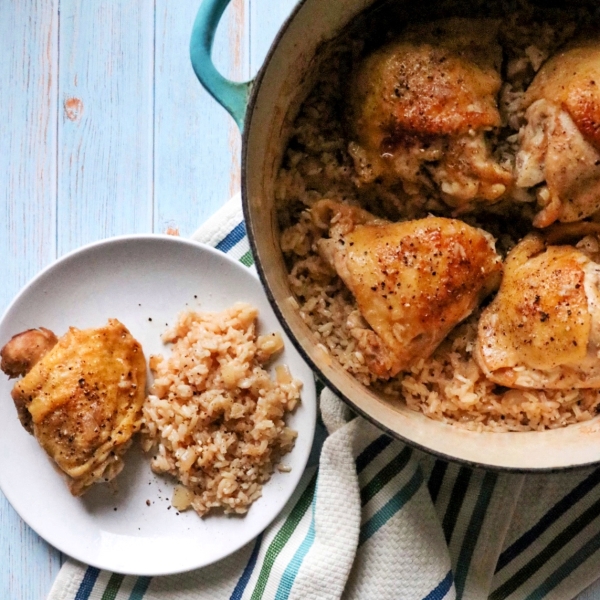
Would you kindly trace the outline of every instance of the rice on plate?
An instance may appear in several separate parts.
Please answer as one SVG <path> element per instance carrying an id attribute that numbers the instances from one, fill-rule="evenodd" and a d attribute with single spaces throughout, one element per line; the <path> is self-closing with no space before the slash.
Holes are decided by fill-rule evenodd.
<path id="1" fill-rule="evenodd" d="M 468 16 L 453 2 L 442 2 L 404 30 L 395 30 L 388 24 L 407 22 L 401 7 L 388 6 L 365 16 L 323 49 L 316 83 L 302 104 L 292 127 L 275 188 L 281 246 L 298 310 L 318 343 L 362 384 L 378 391 L 391 402 L 403 402 L 431 418 L 477 431 L 522 431 L 551 429 L 594 418 L 600 409 L 599 386 L 580 384 L 567 387 L 505 385 L 484 369 L 476 357 L 479 320 L 488 305 L 489 297 L 453 328 L 434 353 L 419 359 L 389 377 L 373 372 L 362 340 L 374 332 L 357 309 L 357 296 L 345 267 L 338 269 L 344 238 L 338 238 L 338 254 L 333 258 L 324 251 L 344 213 L 362 211 L 358 223 L 399 223 L 435 216 L 459 220 L 491 234 L 502 261 L 527 235 L 553 224 L 541 233 L 569 243 L 580 261 L 587 257 L 594 265 L 599 259 L 598 211 L 583 216 L 584 228 L 573 228 L 574 218 L 550 217 L 552 185 L 550 174 L 545 181 L 531 179 L 522 164 L 526 145 L 536 133 L 526 94 L 539 71 L 551 58 L 580 39 L 599 20 L 598 9 L 592 2 L 568 9 L 545 9 L 529 3 L 479 3 Z M 435 29 L 467 30 L 471 25 L 479 38 L 489 38 L 498 59 L 496 100 L 499 122 L 468 133 L 490 154 L 483 159 L 504 177 L 504 184 L 473 190 L 473 178 L 463 177 L 464 186 L 448 186 L 448 174 L 463 158 L 451 164 L 452 137 L 420 139 L 418 151 L 430 157 L 414 165 L 413 156 L 406 152 L 404 162 L 395 159 L 393 178 L 387 171 L 393 152 L 400 154 L 398 140 L 392 140 L 390 154 L 372 157 L 365 151 L 372 131 L 364 131 L 365 114 L 378 114 L 364 97 L 381 83 L 374 79 L 362 83 L 362 72 L 372 73 L 381 67 L 370 57 L 382 55 L 382 72 L 396 57 L 387 49 L 415 47 Z M 403 151 L 417 146 L 399 126 L 393 135 L 402 136 Z M 324 201 L 341 208 L 324 223 L 322 218 Z M 395 97 L 407 94 L 415 73 L 403 89 L 396 80 Z M 529 170 L 544 171 L 543 158 Z M 355 334 L 360 320 L 361 338 Z M 548 131 L 547 120 L 540 130 Z M 362 96 L 357 86 L 367 89 Z"/>
<path id="2" fill-rule="evenodd" d="M 270 360 L 283 349 L 283 340 L 278 333 L 257 336 L 258 309 L 244 303 L 239 303 L 221 312 L 182 312 L 175 326 L 164 332 L 163 341 L 172 344 L 170 356 L 153 355 L 149 360 L 154 379 L 144 406 L 143 444 L 145 450 L 154 452 L 151 465 L 154 472 L 171 474 L 180 482 L 173 495 L 172 504 L 178 511 L 191 507 L 201 516 L 213 509 L 223 509 L 225 513 L 244 514 L 253 502 L 261 496 L 262 485 L 267 482 L 283 456 L 293 448 L 297 433 L 285 425 L 286 416 L 294 410 L 300 400 L 301 382 L 293 378 L 286 365 L 277 365 L 273 379 L 266 368 Z M 279 464 L 279 471 L 289 470 L 284 464 Z"/>

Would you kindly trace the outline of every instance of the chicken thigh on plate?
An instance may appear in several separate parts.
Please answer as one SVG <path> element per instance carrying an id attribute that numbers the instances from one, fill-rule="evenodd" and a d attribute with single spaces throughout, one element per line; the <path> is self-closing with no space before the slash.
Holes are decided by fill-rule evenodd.
<path id="1" fill-rule="evenodd" d="M 583 42 L 562 51 L 549 60 L 542 67 L 527 91 L 524 100 L 525 116 L 528 124 L 520 132 L 520 147 L 516 161 L 516 186 L 526 188 L 541 184 L 537 192 L 538 202 L 542 208 L 533 221 L 536 227 L 546 227 L 556 221 L 573 222 L 588 217 L 600 209 L 600 42 Z"/>
<path id="2" fill-rule="evenodd" d="M 512 182 L 512 173 L 491 158 L 485 133 L 501 125 L 496 97 L 501 85 L 500 67 L 502 52 L 496 39 L 498 23 L 487 19 L 451 19 L 411 27 L 397 40 L 372 53 L 360 64 L 351 84 L 349 118 L 353 141 L 348 145 L 361 181 L 366 183 L 380 178 L 388 183 L 401 182 L 407 192 L 416 191 L 425 176 L 439 187 L 445 201 L 452 206 L 462 206 L 473 200 L 495 201 L 503 195 Z"/>
<path id="3" fill-rule="evenodd" d="M 318 242 L 320 253 L 335 270 L 356 299 L 358 311 L 350 316 L 347 325 L 363 353 L 369 369 L 378 377 L 389 378 L 420 360 L 429 357 L 454 326 L 470 315 L 484 297 L 498 287 L 502 269 L 500 257 L 496 253 L 493 239 L 488 233 L 457 220 L 431 217 L 418 220 L 394 223 L 379 219 L 363 210 L 325 200 L 317 203 L 311 210 L 313 217 L 323 223 L 330 222 L 329 237 Z"/>
<path id="4" fill-rule="evenodd" d="M 2 368 L 10 377 L 25 376 L 14 385 L 12 395 L 21 423 L 29 433 L 33 434 L 47 453 L 67 476 L 68 485 L 73 495 L 82 495 L 94 482 L 110 480 L 120 472 L 123 466 L 123 455 L 129 446 L 133 435 L 141 426 L 141 410 L 145 395 L 146 363 L 141 346 L 122 323 L 111 318 L 103 328 L 81 330 L 71 327 L 67 333 L 59 339 L 47 329 L 29 330 L 13 337 L 2 349 Z"/>
<path id="5" fill-rule="evenodd" d="M 548 245 L 540 234 L 529 234 L 510 252 L 505 263 L 503 280 L 499 292 L 480 318 L 475 356 L 481 368 L 489 379 L 505 387 L 543 389 L 600 388 L 600 265 L 579 249 L 569 245 Z"/>

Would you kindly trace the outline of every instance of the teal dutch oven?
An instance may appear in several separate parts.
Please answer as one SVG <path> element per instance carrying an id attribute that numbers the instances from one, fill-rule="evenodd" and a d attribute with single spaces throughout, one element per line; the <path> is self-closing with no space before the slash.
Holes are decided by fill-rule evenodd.
<path id="1" fill-rule="evenodd" d="M 401 401 L 383 398 L 363 386 L 339 366 L 316 341 L 301 318 L 287 282 L 287 273 L 278 242 L 279 237 L 274 208 L 274 185 L 287 140 L 287 133 L 301 103 L 311 86 L 320 59 L 319 48 L 323 42 L 333 39 L 354 17 L 374 4 L 371 0 L 301 0 L 279 32 L 255 81 L 235 84 L 219 74 L 211 61 L 211 50 L 216 28 L 229 0 L 203 0 L 194 24 L 190 48 L 193 68 L 203 86 L 234 118 L 243 134 L 242 167 L 242 197 L 247 229 L 258 272 L 270 301 L 282 325 L 301 353 L 321 379 L 357 412 L 391 435 L 415 447 L 449 460 L 496 470 L 531 472 L 546 472 L 590 465 L 600 461 L 600 423 L 598 419 L 554 430 L 539 432 L 498 433 L 469 431 L 427 418 L 422 414 L 411 410 Z"/>

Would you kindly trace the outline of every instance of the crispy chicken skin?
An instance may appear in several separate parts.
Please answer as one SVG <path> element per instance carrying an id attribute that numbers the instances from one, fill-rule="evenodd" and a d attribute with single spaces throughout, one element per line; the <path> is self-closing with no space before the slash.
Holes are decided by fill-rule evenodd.
<path id="1" fill-rule="evenodd" d="M 507 258 L 501 287 L 493 302 L 485 310 L 480 318 L 475 356 L 479 365 L 490 380 L 507 387 L 545 389 L 600 388 L 600 266 L 574 246 L 548 245 L 540 234 L 530 234 L 513 249 Z"/>
<path id="2" fill-rule="evenodd" d="M 22 424 L 36 439 L 67 477 L 69 487 L 73 495 L 81 495 L 96 481 L 108 481 L 117 475 L 123 467 L 122 456 L 130 444 L 131 437 L 141 426 L 141 408 L 145 397 L 146 365 L 142 348 L 121 322 L 111 318 L 106 326 L 96 329 L 80 330 L 73 327 L 35 363 L 24 377 L 15 384 L 12 394 Z M 2 349 L 3 358 L 9 344 L 14 344 L 15 337 Z M 25 354 L 29 351 L 20 339 Z"/>
<path id="3" fill-rule="evenodd" d="M 538 191 L 538 202 L 542 208 L 533 221 L 536 227 L 546 227 L 556 221 L 573 222 L 589 216 L 600 209 L 600 43 L 587 41 L 563 50 L 545 63 L 528 89 L 524 99 L 527 123 L 520 133 L 520 147 L 516 161 L 516 186 L 530 187 L 544 182 Z"/>
<path id="4" fill-rule="evenodd" d="M 360 178 L 364 183 L 379 178 L 389 183 L 402 181 L 407 191 L 418 182 L 420 171 L 425 168 L 440 188 L 448 205 L 459 206 L 476 199 L 491 201 L 498 199 L 512 182 L 512 175 L 491 158 L 483 133 L 501 125 L 496 97 L 501 85 L 500 73 L 501 49 L 496 40 L 497 22 L 490 20 L 452 19 L 409 28 L 402 37 L 369 55 L 360 65 L 351 83 L 349 119 L 353 138 L 349 148 Z"/>
<path id="5" fill-rule="evenodd" d="M 351 315 L 348 324 L 351 335 L 356 338 L 371 371 L 378 377 L 389 378 L 406 369 L 419 360 L 430 356 L 453 327 L 471 314 L 481 300 L 498 286 L 502 268 L 501 260 L 495 251 L 493 238 L 485 232 L 457 220 L 433 217 L 412 221 L 393 223 L 377 219 L 365 211 L 325 200 L 317 203 L 311 211 L 320 222 L 330 221 L 330 238 L 319 241 L 319 252 L 332 266 L 355 297 L 359 313 Z"/>

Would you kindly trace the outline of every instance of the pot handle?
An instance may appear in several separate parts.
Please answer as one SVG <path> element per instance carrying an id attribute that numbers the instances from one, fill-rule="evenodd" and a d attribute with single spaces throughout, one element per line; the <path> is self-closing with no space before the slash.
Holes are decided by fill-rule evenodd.
<path id="1" fill-rule="evenodd" d="M 198 11 L 193 27 L 190 43 L 190 57 L 194 71 L 200 82 L 216 101 L 228 111 L 242 132 L 244 121 L 252 81 L 239 83 L 227 79 L 220 74 L 215 67 L 211 57 L 212 47 L 216 30 L 222 15 L 230 0 L 203 0 Z"/>

